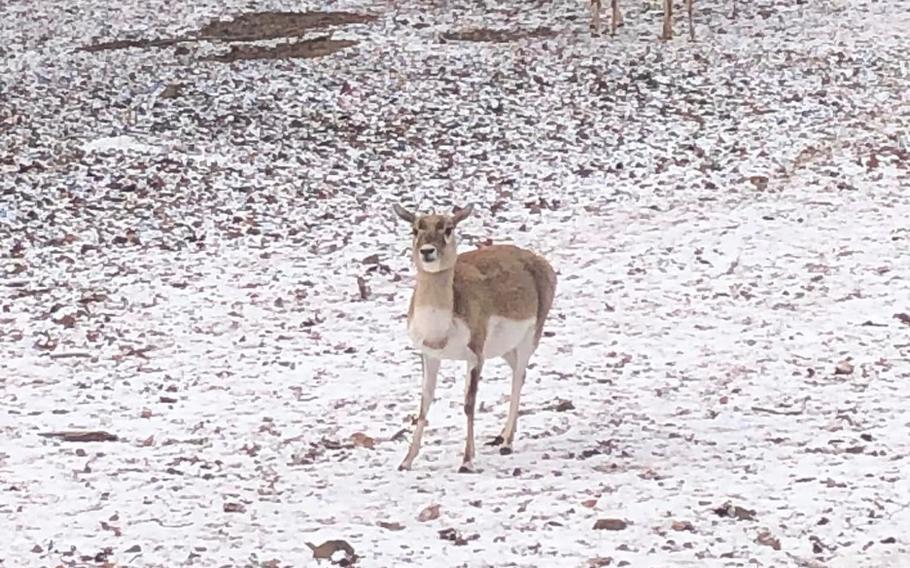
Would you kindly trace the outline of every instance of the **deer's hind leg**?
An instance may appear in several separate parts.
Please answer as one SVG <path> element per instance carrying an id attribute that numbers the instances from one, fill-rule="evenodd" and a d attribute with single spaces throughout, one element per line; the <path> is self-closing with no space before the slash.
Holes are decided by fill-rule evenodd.
<path id="1" fill-rule="evenodd" d="M 464 411 L 466 418 L 466 437 L 464 454 L 462 464 L 459 469 L 459 473 L 470 473 L 474 472 L 474 466 L 473 461 L 475 454 L 474 419 L 477 392 L 480 380 L 483 365 L 483 361 L 478 355 L 477 362 L 469 362 L 464 405 Z"/>
<path id="2" fill-rule="evenodd" d="M 619 6 L 619 0 L 611 0 L 611 36 L 615 35 L 616 29 L 624 24 L 624 22 Z"/>
<path id="3" fill-rule="evenodd" d="M 672 0 L 664 0 L 664 9 L 662 31 L 661 38 L 664 40 L 668 40 L 672 39 L 673 33 L 672 29 L 673 13 L 673 7 Z"/>
<path id="4" fill-rule="evenodd" d="M 499 445 L 501 455 L 511 454 L 515 434 L 517 430 L 517 423 L 520 404 L 521 391 L 526 377 L 526 371 L 529 360 L 534 350 L 534 331 L 532 328 L 516 348 L 502 356 L 512 369 L 512 381 L 509 410 L 505 425 L 501 434 L 492 441 L 490 445 Z"/>
<path id="5" fill-rule="evenodd" d="M 591 30 L 595 35 L 599 35 L 601 30 L 601 0 L 590 0 L 591 16 L 591 22 L 590 26 Z"/>

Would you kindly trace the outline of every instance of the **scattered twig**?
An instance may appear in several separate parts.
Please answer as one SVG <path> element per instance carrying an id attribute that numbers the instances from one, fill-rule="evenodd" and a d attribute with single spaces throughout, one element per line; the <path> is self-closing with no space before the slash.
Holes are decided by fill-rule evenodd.
<path id="1" fill-rule="evenodd" d="M 894 515 L 907 509 L 910 508 L 910 503 L 907 503 L 900 506 L 900 507 L 893 511 L 887 516 L 889 520 L 894 517 Z"/>
<path id="2" fill-rule="evenodd" d="M 799 415 L 804 413 L 808 399 L 808 397 L 801 400 L 801 408 L 797 410 L 781 410 L 775 409 L 756 406 L 752 406 L 751 409 L 755 412 L 760 412 L 777 415 Z"/>
<path id="3" fill-rule="evenodd" d="M 52 359 L 56 359 L 79 358 L 90 358 L 93 356 L 89 353 L 83 352 L 68 352 L 64 353 L 53 353 L 48 356 Z"/>
<path id="4" fill-rule="evenodd" d="M 399 441 L 404 440 L 406 436 L 409 431 L 407 428 L 402 428 L 389 438 L 388 437 L 388 441 Z"/>
<path id="5" fill-rule="evenodd" d="M 163 527 L 168 528 L 182 528 L 194 525 L 192 522 L 188 523 L 167 524 L 156 518 L 149 518 L 129 522 L 130 525 L 133 525 L 142 523 L 153 522 Z"/>

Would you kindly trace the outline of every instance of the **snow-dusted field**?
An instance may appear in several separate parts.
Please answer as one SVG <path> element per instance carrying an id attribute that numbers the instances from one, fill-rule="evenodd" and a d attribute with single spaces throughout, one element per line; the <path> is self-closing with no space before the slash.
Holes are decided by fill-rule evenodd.
<path id="1" fill-rule="evenodd" d="M 682 19 L 673 42 L 658 42 L 659 12 L 641 2 L 626 2 L 626 24 L 615 38 L 591 38 L 581 2 L 385 2 L 9 0 L 0 11 L 0 566 L 316 566 L 309 543 L 346 540 L 361 566 L 621 566 L 910 567 L 910 128 L 910 14 L 905 0 L 742 1 L 734 21 L 727 1 L 696 1 L 698 43 L 688 43 Z M 407 229 L 388 210 L 395 201 L 441 210 L 472 201 L 480 212 L 463 226 L 462 248 L 509 240 L 546 254 L 560 274 L 556 304 L 526 384 L 514 456 L 480 445 L 476 475 L 457 474 L 464 434 L 462 365 L 445 364 L 422 454 L 411 472 L 398 472 L 419 398 L 419 363 L 404 334 L 410 284 Z M 230 49 L 222 41 L 91 52 L 77 47 L 109 40 L 170 37 L 199 29 L 215 17 L 270 10 L 350 10 L 377 19 L 334 29 L 333 38 L 358 43 L 324 58 L 222 62 L 209 59 Z M 507 411 L 507 366 L 488 363 L 479 394 L 478 442 L 499 433 Z M 442 35 L 478 27 L 539 32 L 505 43 L 452 42 Z M 117 440 L 77 443 L 41 434 L 98 430 Z M 605 518 L 618 530 L 593 530 Z"/>

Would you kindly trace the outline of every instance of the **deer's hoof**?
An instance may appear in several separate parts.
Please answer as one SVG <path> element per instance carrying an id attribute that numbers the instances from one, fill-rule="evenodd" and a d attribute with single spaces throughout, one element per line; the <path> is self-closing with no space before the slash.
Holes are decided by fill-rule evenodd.
<path id="1" fill-rule="evenodd" d="M 512 447 L 508 446 L 501 446 L 498 452 L 502 455 L 509 455 L 513 453 Z"/>
<path id="2" fill-rule="evenodd" d="M 490 441 L 485 445 L 492 446 L 501 446 L 504 442 L 504 440 L 502 436 L 497 436 Z"/>
<path id="3" fill-rule="evenodd" d="M 473 464 L 469 462 L 465 462 L 458 468 L 458 473 L 466 474 L 475 473 L 475 470 Z"/>

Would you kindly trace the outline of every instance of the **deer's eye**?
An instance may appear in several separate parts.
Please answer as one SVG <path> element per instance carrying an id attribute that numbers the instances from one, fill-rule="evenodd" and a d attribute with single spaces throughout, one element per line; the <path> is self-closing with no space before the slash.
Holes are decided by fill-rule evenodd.
<path id="1" fill-rule="evenodd" d="M 450 226 L 449 228 L 446 228 L 444 232 L 446 238 L 451 237 L 453 230 Z"/>
<path id="2" fill-rule="evenodd" d="M 417 236 L 418 232 L 418 229 L 416 228 L 412 228 L 412 234 L 413 236 Z"/>

